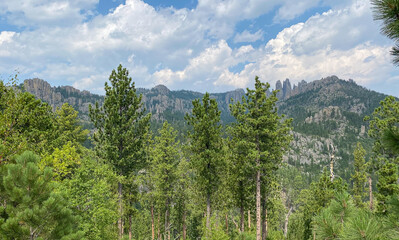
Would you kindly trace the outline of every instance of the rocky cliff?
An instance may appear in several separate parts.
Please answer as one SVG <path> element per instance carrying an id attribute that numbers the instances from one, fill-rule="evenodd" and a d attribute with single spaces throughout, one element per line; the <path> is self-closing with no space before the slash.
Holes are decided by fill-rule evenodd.
<path id="1" fill-rule="evenodd" d="M 294 119 L 293 124 L 293 132 L 294 140 L 289 151 L 284 157 L 285 161 L 302 169 L 313 176 L 320 172 L 323 167 L 328 166 L 329 156 L 328 147 L 332 144 L 337 148 L 336 157 L 336 174 L 349 180 L 350 176 L 353 147 L 359 140 L 368 149 L 372 141 L 366 137 L 367 123 L 363 122 L 364 116 L 370 115 L 373 111 L 386 96 L 376 92 L 368 90 L 358 85 L 352 80 L 344 81 L 335 76 L 332 76 L 307 83 L 303 80 L 293 87 L 287 78 L 283 83 L 277 80 L 275 89 L 280 90 L 278 96 L 280 100 L 277 104 L 279 112 Z M 138 88 L 137 92 L 143 94 L 143 100 L 145 108 L 152 113 L 152 128 L 157 128 L 162 121 L 167 120 L 177 126 L 179 130 L 184 131 L 184 115 L 192 110 L 192 100 L 203 97 L 202 93 L 184 90 L 178 91 L 171 91 L 165 86 L 159 85 L 151 89 Z M 104 100 L 103 96 L 92 94 L 86 91 L 81 91 L 69 86 L 53 87 L 42 79 L 29 79 L 24 82 L 25 90 L 32 93 L 41 99 L 49 103 L 54 109 L 67 102 L 80 112 L 80 117 L 88 123 L 88 105 L 93 104 L 97 101 L 101 104 Z M 241 89 L 229 92 L 210 94 L 216 100 L 221 111 L 221 119 L 224 124 L 235 121 L 229 112 L 229 105 L 231 101 L 240 101 L 245 92 Z"/>

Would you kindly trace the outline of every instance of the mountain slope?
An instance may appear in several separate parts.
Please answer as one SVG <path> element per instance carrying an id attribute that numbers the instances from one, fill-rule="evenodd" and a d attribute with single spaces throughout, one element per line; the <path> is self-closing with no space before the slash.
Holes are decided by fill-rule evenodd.
<path id="1" fill-rule="evenodd" d="M 366 149 L 370 149 L 371 140 L 367 138 L 367 123 L 363 122 L 363 118 L 372 112 L 387 95 L 368 90 L 356 84 L 353 80 L 346 81 L 334 76 L 308 83 L 303 81 L 291 88 L 291 84 L 288 79 L 283 82 L 277 81 L 275 88 L 279 90 L 278 96 L 280 100 L 277 104 L 279 112 L 293 119 L 293 132 L 294 140 L 291 144 L 290 150 L 284 157 L 285 161 L 300 168 L 309 173 L 309 180 L 319 173 L 323 167 L 328 167 L 331 152 L 331 144 L 335 149 L 334 153 L 336 161 L 336 174 L 348 180 L 350 177 L 353 147 L 358 141 L 362 143 Z M 167 120 L 180 130 L 180 136 L 184 135 L 185 126 L 184 115 L 192 110 L 192 101 L 197 98 L 201 98 L 203 94 L 196 92 L 183 90 L 177 91 L 171 91 L 163 85 L 159 85 L 151 89 L 137 89 L 137 93 L 142 93 L 145 108 L 152 114 L 152 128 L 155 129 L 159 127 L 162 121 Z M 88 116 L 88 104 L 94 104 L 97 100 L 101 105 L 104 100 L 103 96 L 92 94 L 86 91 L 80 91 L 69 86 L 53 87 L 42 79 L 29 79 L 24 81 L 24 89 L 50 104 L 54 109 L 67 102 L 77 109 L 86 127 L 91 128 Z M 229 113 L 229 107 L 230 100 L 239 101 L 244 95 L 242 88 L 231 92 L 211 94 L 212 98 L 216 99 L 222 115 L 221 119 L 225 125 L 235 120 Z"/>

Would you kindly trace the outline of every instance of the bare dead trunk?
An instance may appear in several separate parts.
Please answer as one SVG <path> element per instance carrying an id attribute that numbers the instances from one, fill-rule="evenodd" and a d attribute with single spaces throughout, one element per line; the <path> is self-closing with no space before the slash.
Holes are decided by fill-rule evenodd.
<path id="1" fill-rule="evenodd" d="M 133 239 L 132 238 L 132 217 L 130 213 L 129 215 L 129 240 Z"/>
<path id="2" fill-rule="evenodd" d="M 152 233 L 151 237 L 152 235 L 152 240 L 156 239 L 155 238 L 155 234 L 154 221 L 154 207 L 155 206 L 151 205 L 151 227 Z"/>
<path id="3" fill-rule="evenodd" d="M 289 218 L 292 212 L 293 208 L 291 206 L 287 214 L 286 215 L 284 226 L 284 235 L 286 238 L 288 230 L 288 226 Z"/>
<path id="4" fill-rule="evenodd" d="M 369 189 L 369 203 L 370 201 L 369 206 L 370 210 L 373 210 L 373 200 L 372 185 L 372 180 L 370 175 L 368 179 Z"/>
<path id="5" fill-rule="evenodd" d="M 249 209 L 248 211 L 248 229 L 252 228 L 251 227 L 251 213 Z"/>
<path id="6" fill-rule="evenodd" d="M 186 240 L 186 227 L 187 229 L 186 224 L 186 211 L 184 211 L 183 216 L 183 240 Z"/>
<path id="7" fill-rule="evenodd" d="M 211 210 L 211 206 L 210 193 L 207 193 L 207 205 L 206 220 L 206 227 L 208 231 L 209 233 L 210 231 L 210 222 Z"/>
<path id="8" fill-rule="evenodd" d="M 257 226 L 256 233 L 256 240 L 261 240 L 262 238 L 261 227 L 262 223 L 261 218 L 261 175 L 260 170 L 257 171 L 256 180 L 256 222 Z M 260 164 L 260 159 L 257 159 L 257 166 L 261 165 Z"/>
<path id="9" fill-rule="evenodd" d="M 118 228 L 119 232 L 119 239 L 122 239 L 123 235 L 123 225 L 122 220 L 123 222 L 123 217 L 122 194 L 122 184 L 120 181 L 118 184 L 118 194 L 119 212 Z"/>
<path id="10" fill-rule="evenodd" d="M 245 216 L 244 213 L 244 209 L 243 204 L 241 204 L 240 209 L 240 224 L 241 228 L 240 231 L 243 232 L 244 232 L 244 220 Z"/>

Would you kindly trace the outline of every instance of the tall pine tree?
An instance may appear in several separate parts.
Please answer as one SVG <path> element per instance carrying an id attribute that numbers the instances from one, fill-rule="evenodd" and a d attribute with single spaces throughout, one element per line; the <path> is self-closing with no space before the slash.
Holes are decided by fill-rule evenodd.
<path id="1" fill-rule="evenodd" d="M 242 102 L 238 102 L 231 106 L 233 115 L 245 131 L 245 135 L 241 136 L 248 142 L 246 144 L 249 149 L 248 155 L 253 166 L 256 170 L 255 182 L 256 184 L 256 240 L 262 240 L 261 197 L 261 177 L 270 175 L 275 173 L 281 163 L 284 148 L 288 147 L 291 138 L 289 134 L 291 120 L 287 119 L 283 120 L 283 117 L 278 115 L 276 105 L 277 99 L 276 95 L 278 91 L 273 91 L 270 97 L 266 96 L 270 85 L 267 83 L 263 83 L 255 76 L 255 90 L 247 89 L 246 95 L 242 98 Z"/>
<path id="2" fill-rule="evenodd" d="M 94 140 L 96 144 L 96 150 L 99 156 L 109 162 L 114 168 L 118 175 L 123 176 L 127 176 L 131 173 L 136 172 L 142 168 L 144 164 L 143 155 L 143 149 L 144 137 L 148 130 L 149 124 L 150 114 L 145 114 L 145 110 L 142 106 L 142 95 L 137 95 L 135 87 L 127 69 L 119 65 L 117 71 L 113 70 L 109 78 L 110 86 L 105 82 L 105 90 L 106 94 L 103 106 L 99 106 L 97 101 L 94 108 L 89 105 L 90 117 L 97 131 L 94 135 Z M 123 212 L 122 201 L 123 197 L 122 182 L 119 182 L 118 187 L 119 196 L 120 218 L 118 223 L 119 229 L 119 237 L 122 238 L 123 232 Z"/>
<path id="3" fill-rule="evenodd" d="M 188 135 L 190 143 L 190 149 L 192 154 L 192 158 L 190 162 L 195 175 L 196 181 L 200 189 L 200 192 L 205 195 L 207 208 L 206 213 L 206 228 L 210 231 L 211 202 L 211 198 L 213 194 L 217 189 L 219 185 L 219 176 L 218 172 L 220 169 L 222 159 L 219 156 L 222 142 L 221 136 L 220 113 L 217 103 L 215 99 L 211 99 L 209 93 L 206 93 L 203 97 L 202 102 L 198 99 L 194 100 L 192 114 L 185 116 L 187 123 L 192 126 L 192 130 Z"/>

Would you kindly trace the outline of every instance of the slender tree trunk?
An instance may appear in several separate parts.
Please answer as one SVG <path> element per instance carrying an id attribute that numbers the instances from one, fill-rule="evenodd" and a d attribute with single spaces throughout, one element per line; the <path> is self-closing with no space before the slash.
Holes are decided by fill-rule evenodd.
<path id="1" fill-rule="evenodd" d="M 159 211 L 158 216 L 158 225 L 157 223 L 158 227 L 158 240 L 161 240 L 161 236 L 160 227 L 161 229 L 160 222 L 160 215 L 161 215 Z"/>
<path id="2" fill-rule="evenodd" d="M 184 211 L 183 216 L 183 240 L 186 240 L 186 227 L 187 229 L 186 224 L 186 211 Z"/>
<path id="3" fill-rule="evenodd" d="M 166 206 L 165 217 L 165 234 L 167 235 L 167 239 L 170 240 L 170 236 L 169 221 L 169 199 L 167 199 L 166 201 L 165 208 Z"/>
<path id="4" fill-rule="evenodd" d="M 260 170 L 257 171 L 256 180 L 256 222 L 257 226 L 256 233 L 256 240 L 260 240 L 262 239 L 261 228 L 262 223 L 261 218 L 261 175 Z M 261 165 L 260 164 L 260 159 L 257 159 L 257 166 Z"/>
<path id="5" fill-rule="evenodd" d="M 287 237 L 288 227 L 289 218 L 292 212 L 293 208 L 291 206 L 287 214 L 286 215 L 284 226 L 284 236 Z"/>
<path id="6" fill-rule="evenodd" d="M 155 238 L 155 234 L 154 221 L 154 207 L 155 206 L 151 205 L 151 224 L 152 236 L 152 240 L 156 239 Z"/>
<path id="7" fill-rule="evenodd" d="M 263 225 L 262 240 L 266 240 L 268 233 L 268 213 L 266 203 L 264 206 L 265 213 Z"/>
<path id="8" fill-rule="evenodd" d="M 244 212 L 244 208 L 242 203 L 241 202 L 240 211 L 240 217 L 241 215 L 240 220 L 240 227 L 241 227 L 240 231 L 243 232 L 244 232 L 245 228 L 244 230 L 245 226 L 244 228 L 244 219 L 245 217 Z"/>
<path id="9" fill-rule="evenodd" d="M 129 240 L 133 239 L 132 238 L 132 216 L 133 215 L 129 214 Z"/>
<path id="10" fill-rule="evenodd" d="M 118 221 L 119 237 L 119 239 L 122 239 L 123 235 L 123 225 L 122 220 L 123 222 L 123 217 L 122 194 L 122 184 L 120 181 L 118 184 L 118 194 L 119 212 L 119 217 L 120 217 Z"/>
<path id="11" fill-rule="evenodd" d="M 210 222 L 211 210 L 211 206 L 210 193 L 207 193 L 207 205 L 206 220 L 206 227 L 208 231 L 209 233 L 210 231 Z"/>
<path id="12" fill-rule="evenodd" d="M 251 227 L 251 213 L 249 209 L 248 211 L 248 229 L 252 228 Z"/>
<path id="13" fill-rule="evenodd" d="M 369 206 L 370 210 L 373 210 L 373 200 L 372 185 L 372 180 L 370 175 L 368 179 L 369 189 Z"/>

